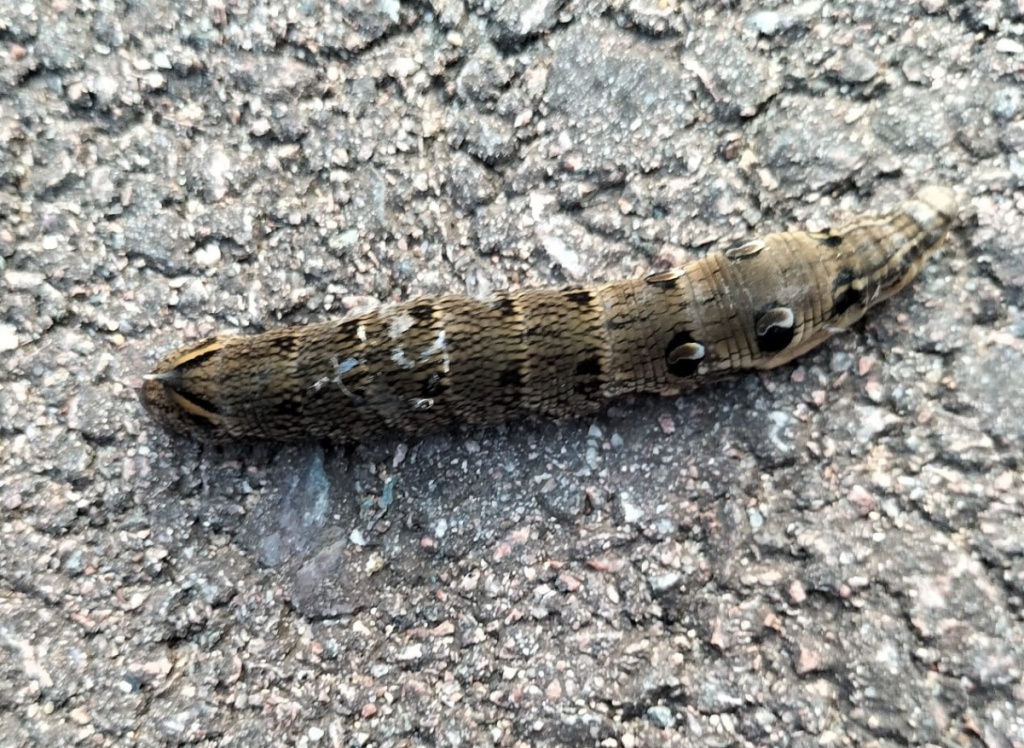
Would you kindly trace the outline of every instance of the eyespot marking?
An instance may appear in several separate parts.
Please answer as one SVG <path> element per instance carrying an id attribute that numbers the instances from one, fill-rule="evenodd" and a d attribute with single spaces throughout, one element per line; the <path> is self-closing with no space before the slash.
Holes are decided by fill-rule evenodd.
<path id="1" fill-rule="evenodd" d="M 785 307 L 771 307 L 755 318 L 755 331 L 757 344 L 761 351 L 769 353 L 783 350 L 792 342 L 795 332 L 795 318 L 792 309 Z"/>
<path id="2" fill-rule="evenodd" d="M 575 372 L 577 376 L 590 376 L 599 377 L 603 371 L 599 357 L 595 356 L 579 362 L 576 366 Z"/>
<path id="3" fill-rule="evenodd" d="M 745 259 L 756 255 L 765 249 L 767 245 L 764 240 L 756 239 L 726 249 L 724 252 L 726 259 L 733 261 Z"/>
<path id="4" fill-rule="evenodd" d="M 514 367 L 503 370 L 499 377 L 499 386 L 507 388 L 518 388 L 522 386 L 523 380 L 521 371 Z"/>
<path id="5" fill-rule="evenodd" d="M 644 279 L 646 284 L 664 288 L 674 288 L 677 282 L 684 274 L 681 269 L 674 269 L 657 273 L 649 275 Z"/>
<path id="6" fill-rule="evenodd" d="M 832 229 L 826 229 L 828 230 L 813 235 L 822 246 L 831 249 L 835 249 L 842 245 L 845 238 L 841 235 L 833 233 Z"/>
<path id="7" fill-rule="evenodd" d="M 693 339 L 689 332 L 684 331 L 675 334 L 666 348 L 665 357 L 668 370 L 671 374 L 681 377 L 691 377 L 696 375 L 700 364 L 704 358 L 706 353 L 705 346 Z"/>

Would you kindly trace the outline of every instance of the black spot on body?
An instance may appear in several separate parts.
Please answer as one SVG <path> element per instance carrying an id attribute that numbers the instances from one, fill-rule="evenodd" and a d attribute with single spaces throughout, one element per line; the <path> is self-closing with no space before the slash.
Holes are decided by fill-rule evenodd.
<path id="1" fill-rule="evenodd" d="M 834 234 L 829 230 L 827 230 L 820 235 L 819 242 L 821 245 L 827 248 L 832 249 L 838 248 L 844 242 L 844 237 L 840 235 Z"/>
<path id="2" fill-rule="evenodd" d="M 795 333 L 795 325 L 791 311 L 784 307 L 774 304 L 755 315 L 754 321 L 756 340 L 759 350 L 765 353 L 775 353 L 783 350 L 793 341 Z M 779 318 L 779 312 L 789 312 L 788 324 L 782 323 Z"/>
<path id="3" fill-rule="evenodd" d="M 833 314 L 838 317 L 843 315 L 851 308 L 864 305 L 864 293 L 850 287 L 848 287 L 833 299 Z"/>
<path id="4" fill-rule="evenodd" d="M 505 296 L 496 298 L 492 303 L 491 307 L 494 311 L 498 312 L 500 316 L 505 317 L 515 316 L 517 312 L 514 302 L 509 297 Z"/>
<path id="5" fill-rule="evenodd" d="M 773 353 L 782 351 L 793 341 L 794 334 L 792 329 L 772 327 L 766 333 L 757 336 L 757 343 L 760 350 L 766 353 Z"/>
<path id="6" fill-rule="evenodd" d="M 593 300 L 593 295 L 589 290 L 583 289 L 569 289 L 563 292 L 563 296 L 567 301 L 580 306 L 585 306 L 590 304 Z"/>
<path id="7" fill-rule="evenodd" d="M 442 380 L 441 375 L 434 373 L 429 376 L 423 384 L 422 395 L 425 398 L 432 398 L 437 397 L 446 392 L 448 388 L 448 384 Z"/>
<path id="8" fill-rule="evenodd" d="M 601 363 L 599 357 L 593 356 L 577 363 L 575 371 L 577 376 L 592 376 L 599 377 L 602 372 Z"/>
<path id="9" fill-rule="evenodd" d="M 503 370 L 500 375 L 498 383 L 501 387 L 518 388 L 522 386 L 523 382 L 522 374 L 518 367 L 514 367 Z"/>
<path id="10" fill-rule="evenodd" d="M 601 389 L 602 381 L 601 377 L 603 370 L 599 356 L 595 355 L 577 362 L 575 369 L 576 378 L 573 383 L 574 393 L 587 399 L 593 399 Z"/>
<path id="11" fill-rule="evenodd" d="M 851 285 L 856 276 L 850 268 L 842 268 L 837 274 L 832 286 L 833 300 L 833 312 L 835 316 L 840 316 L 854 306 L 864 304 L 864 293 L 855 289 Z"/>
<path id="12" fill-rule="evenodd" d="M 409 309 L 408 312 L 414 319 L 421 321 L 430 321 L 434 318 L 435 310 L 432 304 L 420 303 L 422 304 L 416 304 Z"/>
<path id="13" fill-rule="evenodd" d="M 856 277 L 852 269 L 848 267 L 843 267 L 839 269 L 833 282 L 833 289 L 834 291 L 840 287 L 849 285 Z"/>
<path id="14" fill-rule="evenodd" d="M 668 370 L 672 375 L 680 377 L 694 377 L 697 373 L 703 356 L 694 358 L 680 357 L 677 352 L 684 346 L 691 346 L 696 345 L 703 349 L 688 331 L 683 331 L 675 334 L 665 348 L 665 357 Z"/>

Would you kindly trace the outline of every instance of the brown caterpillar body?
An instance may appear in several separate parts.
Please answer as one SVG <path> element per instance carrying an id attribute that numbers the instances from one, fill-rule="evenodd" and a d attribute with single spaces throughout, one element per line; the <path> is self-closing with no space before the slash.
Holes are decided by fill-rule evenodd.
<path id="1" fill-rule="evenodd" d="M 244 440 L 353 442 L 388 434 L 416 435 L 454 423 L 487 424 L 526 414 L 560 417 L 580 415 L 602 408 L 610 398 L 635 391 L 674 394 L 704 382 L 752 369 L 769 369 L 795 358 L 861 318 L 872 307 L 905 287 L 942 242 L 959 209 L 950 189 L 931 185 L 885 217 L 857 219 L 844 226 L 819 233 L 777 232 L 648 277 L 585 287 L 525 290 L 483 300 L 458 296 L 414 300 L 335 321 L 279 329 L 258 335 L 218 335 L 169 354 L 145 380 L 141 400 L 154 419 L 169 429 L 208 442 Z"/>

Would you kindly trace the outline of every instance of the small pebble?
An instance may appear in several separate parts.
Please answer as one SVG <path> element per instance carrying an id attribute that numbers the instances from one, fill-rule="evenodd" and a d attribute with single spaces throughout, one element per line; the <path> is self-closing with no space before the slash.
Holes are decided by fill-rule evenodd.
<path id="1" fill-rule="evenodd" d="M 1006 38 L 1001 38 L 996 43 L 995 47 L 996 51 L 1006 54 L 1017 55 L 1024 55 L 1024 45 L 1014 39 Z"/>
<path id="2" fill-rule="evenodd" d="M 674 727 L 676 723 L 675 719 L 670 708 L 663 705 L 656 705 L 647 709 L 647 717 L 657 726 L 666 729 Z"/>
<path id="3" fill-rule="evenodd" d="M 193 256 L 197 264 L 204 267 L 214 267 L 219 264 L 222 258 L 222 254 L 218 244 L 212 242 L 203 246 L 196 250 Z"/>
<path id="4" fill-rule="evenodd" d="M 12 325 L 6 324 L 0 324 L 0 352 L 15 350 L 19 344 L 16 328 Z"/>
<path id="5" fill-rule="evenodd" d="M 675 422 L 670 414 L 661 414 L 658 418 L 660 428 L 663 434 L 668 435 L 674 434 L 676 430 Z"/>

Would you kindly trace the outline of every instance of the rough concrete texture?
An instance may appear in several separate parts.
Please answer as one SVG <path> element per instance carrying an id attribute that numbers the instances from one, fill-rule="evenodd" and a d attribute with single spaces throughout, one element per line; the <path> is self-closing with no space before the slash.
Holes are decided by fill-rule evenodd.
<path id="1" fill-rule="evenodd" d="M 1024 746 L 1024 500 L 1020 470 L 1024 433 L 1024 6 L 1013 0 L 718 2 L 703 0 L 336 2 L 276 0 L 49 3 L 0 0 L 0 743 L 6 746 L 204 745 L 457 746 Z M 324 319 L 376 300 L 627 277 L 687 260 L 712 245 L 787 227 L 812 227 L 893 205 L 928 181 L 954 185 L 965 209 L 949 245 L 908 291 L 797 364 L 671 399 L 632 398 L 584 421 L 457 430 L 409 444 L 386 439 L 356 448 L 200 447 L 157 431 L 141 412 L 133 388 L 160 354 L 207 333 Z"/>

